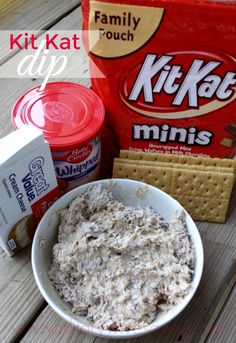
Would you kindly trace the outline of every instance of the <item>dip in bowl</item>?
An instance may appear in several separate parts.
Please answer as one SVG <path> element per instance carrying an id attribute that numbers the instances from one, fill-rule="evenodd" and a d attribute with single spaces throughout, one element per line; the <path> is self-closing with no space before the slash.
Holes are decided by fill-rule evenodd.
<path id="1" fill-rule="evenodd" d="M 129 338 L 143 335 L 154 331 L 166 324 L 180 313 L 185 308 L 192 298 L 200 282 L 203 266 L 203 250 L 200 236 L 195 224 L 191 218 L 176 200 L 165 193 L 154 187 L 137 181 L 118 179 L 102 180 L 81 186 L 68 193 L 61 198 L 50 208 L 41 221 L 36 232 L 33 243 L 32 256 L 33 271 L 38 286 L 45 299 L 54 310 L 64 319 L 79 329 L 90 334 L 103 337 L 116 338 Z M 135 321 L 141 311 L 135 310 L 135 306 L 139 307 L 146 302 L 150 305 L 149 293 L 152 298 L 154 293 L 155 286 L 148 291 L 145 298 L 140 302 L 140 297 L 137 302 L 129 314 L 130 326 L 123 324 L 119 326 L 111 321 L 109 326 L 109 320 L 105 320 L 102 326 L 101 318 L 96 322 L 87 319 L 87 309 L 84 314 L 81 311 L 81 305 L 76 299 L 75 303 L 69 303 L 65 301 L 73 299 L 74 295 L 70 297 L 71 290 L 64 286 L 60 279 L 60 273 L 56 266 L 58 259 L 64 264 L 64 271 L 71 268 L 70 264 L 65 265 L 65 261 L 69 260 L 71 264 L 71 254 L 67 252 L 65 248 L 67 243 L 63 247 L 63 234 L 67 241 L 64 230 L 60 227 L 59 244 L 54 250 L 54 263 L 52 255 L 53 247 L 57 242 L 58 236 L 58 228 L 61 223 L 61 214 L 67 211 L 61 209 L 66 209 L 79 194 L 79 200 L 93 188 L 100 189 L 106 188 L 115 200 L 114 206 L 119 207 L 118 203 L 121 203 L 120 208 L 120 213 L 125 212 L 127 217 L 127 231 L 130 222 L 129 217 L 135 217 L 130 206 L 142 212 L 144 208 L 152 208 L 141 218 L 147 220 L 146 230 L 142 223 L 133 225 L 137 230 L 137 235 L 142 228 L 143 236 L 140 240 L 137 236 L 132 239 L 126 239 L 123 232 L 119 240 L 122 244 L 112 247 L 109 241 L 110 237 L 102 235 L 104 239 L 99 246 L 98 242 L 100 238 L 96 241 L 96 247 L 101 248 L 110 244 L 109 248 L 112 253 L 114 248 L 115 253 L 110 256 L 114 265 L 117 260 L 118 265 L 113 268 L 119 272 L 121 263 L 124 263 L 124 258 L 127 258 L 127 273 L 130 263 L 133 263 L 134 274 L 131 269 L 127 275 L 131 276 L 129 282 L 124 278 L 122 274 L 118 274 L 116 282 L 113 286 L 120 282 L 120 290 L 124 286 L 124 282 L 128 282 L 124 289 L 124 309 L 127 305 L 127 312 L 130 308 L 127 298 L 127 294 L 131 294 L 132 304 L 136 295 L 140 293 L 141 298 L 143 292 L 140 292 L 140 280 L 133 277 L 141 273 L 135 273 L 135 266 L 140 269 L 140 263 L 145 263 L 150 252 L 155 250 L 155 240 L 157 239 L 149 229 L 152 225 L 148 222 L 150 217 L 152 222 L 156 220 L 153 215 L 153 211 L 160 215 L 160 223 L 159 227 L 164 230 L 169 224 L 173 226 L 175 222 L 177 226 L 183 222 L 186 227 L 189 238 L 190 245 L 194 251 L 194 267 L 189 284 L 188 291 L 175 302 L 175 300 L 172 306 L 167 306 L 168 310 L 165 309 L 166 304 L 159 304 L 156 313 L 152 319 L 148 318 L 146 323 L 139 323 L 137 318 L 137 326 Z M 119 314 L 122 308 L 122 301 L 117 301 L 123 294 L 114 295 L 114 299 L 105 299 L 111 295 L 108 291 L 109 275 L 114 278 L 113 271 L 106 274 L 107 270 L 101 265 L 110 266 L 109 261 L 107 262 L 106 250 L 102 250 L 104 255 L 100 264 L 101 272 L 97 275 L 108 275 L 105 285 L 98 285 L 97 289 L 104 289 L 106 294 L 102 294 L 105 298 L 104 303 L 108 303 L 114 301 L 112 305 L 115 305 L 113 313 L 117 312 L 118 320 L 120 320 Z M 96 283 L 91 286 L 89 281 L 94 280 L 95 273 L 93 269 L 88 270 L 91 266 L 90 261 L 86 261 L 86 256 L 93 256 L 86 253 L 84 259 L 85 263 L 80 263 L 81 273 L 85 264 L 85 269 L 88 273 L 87 281 L 87 291 L 90 293 Z M 91 209 L 91 218 L 85 213 L 84 221 L 80 223 L 84 228 L 85 236 L 88 232 L 88 219 L 95 221 L 96 215 L 94 217 Z M 150 284 L 150 279 L 157 277 L 153 273 L 158 273 L 158 269 L 147 273 L 148 267 L 144 266 L 143 280 L 148 277 L 147 284 Z M 89 295 L 83 293 L 86 288 L 86 282 L 85 287 L 80 289 L 77 294 L 79 302 L 85 295 Z M 159 249 L 164 249 L 164 261 L 166 260 L 170 268 L 169 258 L 165 252 L 167 244 Z M 91 231 L 87 238 L 89 239 L 88 245 L 94 244 Z M 186 289 L 186 283 L 180 277 L 180 288 Z M 134 253 L 141 250 L 140 261 L 136 264 L 137 257 Z M 93 304 L 89 306 L 90 313 L 90 317 L 94 316 Z M 98 204 L 102 203 L 99 193 L 95 193 Z M 121 248 L 124 249 L 124 245 L 126 246 L 129 241 L 130 248 L 123 251 L 117 251 Z M 104 214 L 104 226 L 106 221 L 108 214 Z M 112 204 L 112 200 L 107 199 L 107 204 Z M 165 270 L 165 262 L 162 265 L 162 271 Z M 96 199 L 94 199 L 94 204 L 90 205 L 96 207 Z M 99 259 L 95 254 L 94 260 L 95 262 Z M 98 294 L 91 293 L 93 301 L 93 294 L 98 297 Z M 69 240 L 74 244 L 73 240 L 70 236 Z M 80 243 L 84 236 L 83 235 L 79 239 Z M 107 318 L 106 310 L 103 316 Z M 82 256 L 78 255 L 78 262 Z M 87 199 L 90 203 L 93 199 Z M 179 228 L 179 226 L 176 232 L 176 238 Z M 98 306 L 102 306 L 101 305 L 99 299 Z M 163 306 L 165 310 L 159 310 Z M 73 279 L 72 281 L 77 282 L 78 280 Z M 55 266 L 52 268 L 52 261 Z M 65 281 L 68 283 L 68 276 Z M 69 245 L 67 249 L 72 249 Z M 102 279 L 97 281 L 102 283 Z M 136 291 L 131 291 L 136 287 Z M 127 315 L 126 310 L 123 314 Z M 131 225 L 131 234 L 133 235 Z M 145 236 L 146 241 L 142 239 Z M 176 259 L 173 255 L 173 261 Z M 54 287 L 52 283 L 54 278 Z M 78 297 L 81 293 L 81 299 Z M 169 294 L 169 300 L 172 294 Z M 114 238 L 116 230 L 114 230 Z M 179 252 L 181 254 L 181 246 Z M 178 250 L 174 254 L 178 254 Z M 76 211 L 73 215 L 76 216 Z M 62 294 L 65 299 L 62 299 Z M 79 312 L 83 315 L 78 315 Z M 114 221 L 112 227 L 114 228 Z M 89 278 L 89 271 L 91 274 Z M 55 279 L 53 276 L 55 272 Z M 147 316 L 149 315 L 147 310 Z M 60 291 L 60 296 L 58 290 Z"/>

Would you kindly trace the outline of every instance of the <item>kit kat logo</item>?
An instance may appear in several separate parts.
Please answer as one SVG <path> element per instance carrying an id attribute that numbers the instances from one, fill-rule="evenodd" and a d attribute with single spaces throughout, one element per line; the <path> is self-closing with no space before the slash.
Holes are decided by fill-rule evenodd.
<path id="1" fill-rule="evenodd" d="M 135 67 L 128 72 L 123 79 L 121 85 L 121 97 L 125 104 L 133 110 L 141 114 L 152 117 L 161 118 L 174 119 L 198 116 L 206 114 L 221 108 L 236 99 L 236 66 L 235 61 L 231 56 L 195 51 L 184 51 L 180 52 L 174 52 L 163 55 L 147 54 L 142 64 Z"/>

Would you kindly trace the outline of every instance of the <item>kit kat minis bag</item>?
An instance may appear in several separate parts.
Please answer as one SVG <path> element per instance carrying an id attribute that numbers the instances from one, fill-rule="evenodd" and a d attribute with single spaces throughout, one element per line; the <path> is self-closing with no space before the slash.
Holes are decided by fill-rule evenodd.
<path id="1" fill-rule="evenodd" d="M 236 1 L 219 1 L 127 0 L 92 1 L 82 0 L 83 16 L 83 30 L 89 30 L 87 42 L 91 58 L 105 76 L 105 78 L 92 79 L 92 88 L 103 99 L 107 113 L 107 121 L 105 143 L 106 148 L 111 146 L 111 140 L 119 148 L 129 150 L 209 157 L 234 158 L 236 151 Z"/>

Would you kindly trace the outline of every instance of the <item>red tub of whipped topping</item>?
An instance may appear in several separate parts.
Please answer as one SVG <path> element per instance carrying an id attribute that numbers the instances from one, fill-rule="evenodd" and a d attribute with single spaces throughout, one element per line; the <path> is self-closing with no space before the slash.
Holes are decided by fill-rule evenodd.
<path id="1" fill-rule="evenodd" d="M 97 95 L 91 90 L 81 85 L 67 82 L 55 82 L 53 83 L 48 83 L 43 91 L 39 90 L 40 86 L 31 89 L 21 96 L 13 108 L 11 119 L 15 128 L 19 128 L 25 124 L 33 126 L 42 130 L 45 138 L 49 143 L 52 154 L 55 170 L 61 192 L 66 192 L 82 184 L 95 180 L 99 177 L 100 169 L 101 151 L 100 134 L 105 115 L 103 103 Z"/>

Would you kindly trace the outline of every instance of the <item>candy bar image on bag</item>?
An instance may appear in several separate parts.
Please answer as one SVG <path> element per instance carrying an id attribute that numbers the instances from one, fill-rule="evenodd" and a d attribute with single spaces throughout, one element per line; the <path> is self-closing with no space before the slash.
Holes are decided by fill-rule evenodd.
<path id="1" fill-rule="evenodd" d="M 220 144 L 226 147 L 230 147 L 229 148 L 233 146 L 235 146 L 235 141 L 233 139 L 229 138 L 225 137 L 227 138 L 223 138 Z"/>
<path id="2" fill-rule="evenodd" d="M 233 138 L 234 136 L 236 140 L 236 124 L 232 123 L 229 124 L 229 125 L 225 127 L 226 132 L 227 130 L 231 135 L 232 133 Z"/>

